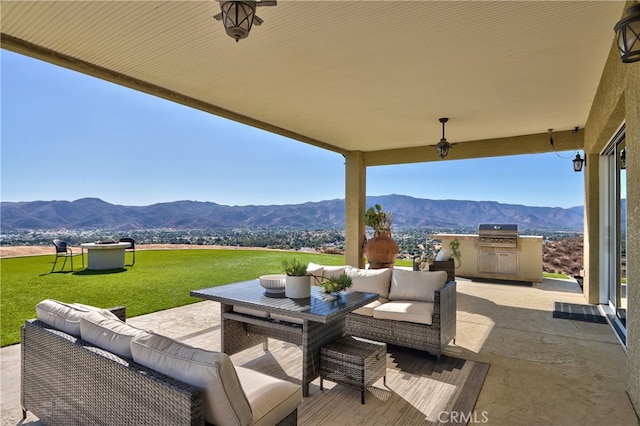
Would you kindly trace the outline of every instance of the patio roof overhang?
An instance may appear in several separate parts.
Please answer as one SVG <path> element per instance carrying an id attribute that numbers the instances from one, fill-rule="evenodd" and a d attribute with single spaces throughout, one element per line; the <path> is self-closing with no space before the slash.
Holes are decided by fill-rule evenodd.
<path id="1" fill-rule="evenodd" d="M 442 133 L 438 117 L 448 116 L 447 140 L 459 144 L 446 159 L 458 159 L 551 151 L 547 130 L 553 127 L 556 150 L 582 149 L 583 136 L 570 130 L 585 125 L 614 37 L 613 26 L 624 10 L 625 2 L 413 1 L 281 1 L 277 6 L 257 9 L 264 23 L 238 44 L 225 34 L 222 24 L 212 18 L 220 9 L 216 1 L 68 2 L 2 1 L 2 47 L 339 153 L 362 151 L 365 165 L 373 165 L 438 160 L 435 147 Z"/>
<path id="2" fill-rule="evenodd" d="M 600 154 L 620 126 L 626 126 L 628 153 L 636 152 L 640 135 L 640 69 L 637 64 L 622 64 L 614 43 L 613 25 L 625 14 L 625 1 L 375 1 L 281 0 L 277 6 L 257 10 L 264 23 L 238 44 L 226 35 L 221 23 L 212 18 L 220 9 L 216 1 L 27 1 L 3 0 L 0 27 L 2 47 L 345 155 L 346 170 L 346 264 L 362 264 L 361 247 L 367 166 L 439 160 L 435 147 L 441 135 L 440 117 L 449 117 L 446 138 L 457 145 L 446 160 L 551 151 L 547 129 L 553 128 L 556 150 L 584 149 L 590 165 L 585 169 L 585 299 L 590 303 L 602 303 L 609 284 L 600 270 L 610 266 L 601 254 L 608 250 L 603 240 L 601 208 L 606 202 L 600 172 Z M 627 239 L 630 318 L 636 318 L 640 297 L 635 281 L 640 275 L 638 221 L 640 186 L 628 185 L 629 233 Z M 639 339 L 628 339 L 627 376 L 635 379 L 640 368 Z M 638 156 L 627 156 L 628 182 L 638 182 L 640 165 Z M 640 407 L 640 380 L 629 380 L 626 391 L 635 407 Z M 639 322 L 628 322 L 629 337 L 638 333 Z M 586 132 L 572 133 L 572 129 L 586 127 Z"/>

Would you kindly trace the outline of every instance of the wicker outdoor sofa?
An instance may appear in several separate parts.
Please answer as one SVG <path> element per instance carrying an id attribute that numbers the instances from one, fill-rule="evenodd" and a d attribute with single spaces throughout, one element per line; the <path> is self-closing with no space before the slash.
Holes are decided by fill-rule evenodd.
<path id="1" fill-rule="evenodd" d="M 224 359 L 227 355 L 195 349 L 155 334 L 144 332 L 146 336 L 133 338 L 132 342 L 138 339 L 140 344 L 152 344 L 155 339 L 160 338 L 161 347 L 170 351 L 171 345 L 183 345 L 172 353 L 170 362 L 175 366 L 176 358 L 185 353 L 201 366 L 207 362 L 202 355 L 216 360 L 206 365 L 221 383 L 214 388 L 189 384 L 100 347 L 35 318 L 26 321 L 21 330 L 21 401 L 24 419 L 30 411 L 46 425 L 206 425 L 210 424 L 297 425 L 297 407 L 302 401 L 300 386 L 240 367 L 230 368 Z M 126 308 L 119 307 L 109 310 L 121 320 L 125 320 Z M 210 409 L 215 404 L 226 406 L 215 414 L 216 421 L 212 421 Z M 199 369 L 198 375 L 207 375 Z M 153 357 L 161 352 L 152 352 Z"/>
<path id="2" fill-rule="evenodd" d="M 457 305 L 456 282 L 450 279 L 452 275 L 450 270 L 428 271 L 412 271 L 401 269 L 359 269 L 348 266 L 327 266 L 310 264 L 307 271 L 312 275 L 325 277 L 344 273 L 352 277 L 353 283 L 351 290 L 378 293 L 378 300 L 347 315 L 345 329 L 346 334 L 386 343 L 425 351 L 439 359 L 447 345 L 456 338 Z"/>

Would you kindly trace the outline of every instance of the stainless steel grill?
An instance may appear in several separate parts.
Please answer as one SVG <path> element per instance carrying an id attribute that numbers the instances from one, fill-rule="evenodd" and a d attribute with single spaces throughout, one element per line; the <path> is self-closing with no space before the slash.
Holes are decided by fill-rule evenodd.
<path id="1" fill-rule="evenodd" d="M 518 233 L 517 224 L 479 224 L 478 237 L 479 237 L 478 244 L 479 247 L 498 247 L 513 248 L 517 247 Z"/>

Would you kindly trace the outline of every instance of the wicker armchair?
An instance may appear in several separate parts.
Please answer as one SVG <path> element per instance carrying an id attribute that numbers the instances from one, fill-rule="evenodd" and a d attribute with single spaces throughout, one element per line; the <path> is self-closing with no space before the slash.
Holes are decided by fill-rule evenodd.
<path id="1" fill-rule="evenodd" d="M 348 314 L 346 318 L 346 333 L 355 336 L 405 347 L 426 351 L 440 359 L 444 349 L 451 341 L 455 341 L 457 310 L 456 281 L 450 281 L 434 293 L 434 308 L 431 325 L 400 321 L 380 319 L 354 313 Z"/>

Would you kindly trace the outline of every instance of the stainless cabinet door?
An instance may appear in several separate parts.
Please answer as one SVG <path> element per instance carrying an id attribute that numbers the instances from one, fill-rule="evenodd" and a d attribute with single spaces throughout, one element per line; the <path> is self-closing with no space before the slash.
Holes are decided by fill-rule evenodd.
<path id="1" fill-rule="evenodd" d="M 517 253 L 513 252 L 499 252 L 497 258 L 498 256 L 497 267 L 498 273 L 502 274 L 513 275 L 517 275 Z"/>

